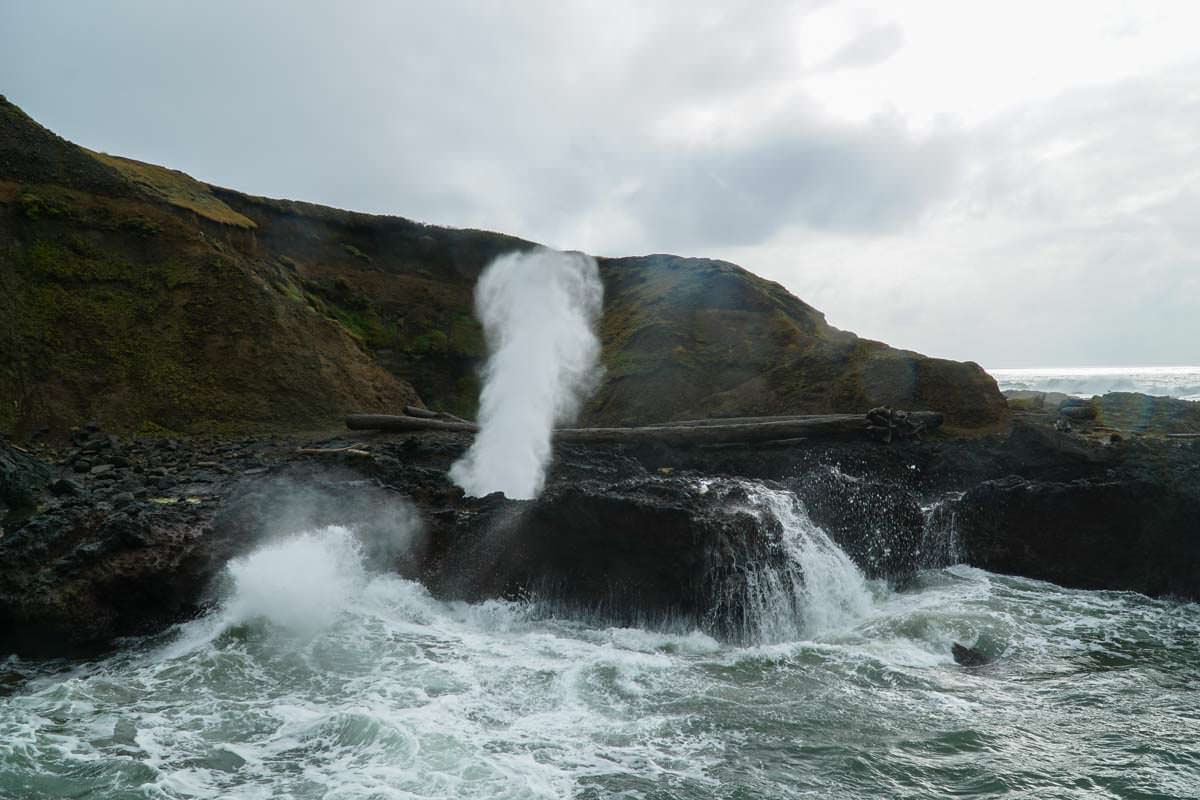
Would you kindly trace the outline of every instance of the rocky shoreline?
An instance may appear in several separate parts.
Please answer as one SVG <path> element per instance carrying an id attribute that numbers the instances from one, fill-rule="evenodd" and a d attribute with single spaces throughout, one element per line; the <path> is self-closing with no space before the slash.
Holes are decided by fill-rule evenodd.
<path id="1" fill-rule="evenodd" d="M 1019 574 L 1081 588 L 1129 590 L 1193 600 L 1200 597 L 1200 439 L 1117 433 L 1101 422 L 1081 418 L 1069 432 L 1056 412 L 1019 409 L 1008 432 L 970 439 L 939 435 L 920 441 L 792 441 L 772 446 L 558 445 L 546 492 L 536 501 L 511 501 L 500 495 L 467 499 L 444 475 L 470 441 L 464 434 L 289 436 L 191 439 L 114 437 L 92 425 L 75 431 L 64 447 L 0 448 L 0 499 L 5 505 L 0 543 L 0 652 L 28 657 L 79 656 L 103 650 L 121 637 L 151 633 L 205 611 L 227 562 L 275 536 L 318 525 L 341 524 L 357 530 L 372 566 L 420 580 L 440 597 L 465 599 L 536 596 L 570 613 L 603 617 L 618 625 L 669 620 L 736 640 L 748 566 L 778 558 L 778 524 L 747 509 L 745 481 L 789 489 L 867 574 L 901 586 L 919 569 L 962 561 L 994 571 Z"/>
<path id="2" fill-rule="evenodd" d="M 279 535 L 318 524 L 355 527 L 373 567 L 418 579 L 439 596 L 466 599 L 536 596 L 570 614 L 594 614 L 618 622 L 675 620 L 733 640 L 745 634 L 743 607 L 753 568 L 780 559 L 780 523 L 753 507 L 756 493 L 788 489 L 867 574 L 902 586 L 920 568 L 958 561 L 1072 585 L 1199 598 L 1200 404 L 1122 394 L 1086 401 L 1040 394 L 1006 398 L 982 367 L 901 350 L 831 327 L 822 313 L 776 284 L 728 262 L 663 254 L 597 259 L 605 302 L 597 327 L 604 374 L 578 418 L 593 441 L 559 442 L 545 493 L 535 502 L 463 497 L 445 473 L 468 444 L 468 433 L 231 435 L 235 432 L 327 430 L 353 412 L 393 413 L 408 406 L 473 416 L 487 347 L 471 299 L 481 272 L 499 256 L 536 248 L 535 243 L 488 231 L 458 230 L 245 194 L 205 184 L 175 170 L 85 150 L 55 135 L 0 97 L 0 289 L 0 427 L 16 445 L 0 441 L 0 656 L 75 656 L 104 649 L 121 637 L 154 632 L 207 609 L 228 561 Z M 944 426 L 921 441 L 814 437 L 811 427 L 749 445 L 731 418 L 869 414 L 882 405 L 935 416 Z M 715 417 L 724 424 L 666 441 L 643 426 Z M 641 427 L 635 441 L 594 441 L 597 429 Z"/>

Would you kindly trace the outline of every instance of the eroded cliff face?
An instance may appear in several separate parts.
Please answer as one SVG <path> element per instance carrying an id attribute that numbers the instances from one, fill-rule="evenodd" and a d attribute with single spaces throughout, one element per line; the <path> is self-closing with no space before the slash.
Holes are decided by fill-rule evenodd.
<path id="1" fill-rule="evenodd" d="M 0 430 L 67 426 L 95 417 L 113 430 L 298 430 L 333 425 L 349 410 L 391 410 L 420 401 L 462 415 L 474 415 L 485 345 L 471 305 L 474 283 L 483 267 L 499 254 L 536 246 L 526 241 L 486 231 L 456 230 L 295 202 L 258 198 L 204 184 L 176 171 L 85 150 L 52 135 L 7 102 L 0 105 Z M 879 404 L 942 411 L 949 429 L 987 431 L 1003 426 L 1008 410 L 994 382 L 976 365 L 927 358 L 831 328 L 820 313 L 778 286 L 727 262 L 658 255 L 599 261 L 607 295 L 601 329 L 606 377 L 584 412 L 584 424 L 638 424 L 691 417 L 862 411 Z"/>

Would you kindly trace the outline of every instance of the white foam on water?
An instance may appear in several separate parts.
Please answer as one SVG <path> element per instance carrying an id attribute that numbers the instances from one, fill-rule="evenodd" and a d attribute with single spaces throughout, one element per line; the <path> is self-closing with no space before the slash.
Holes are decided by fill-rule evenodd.
<path id="1" fill-rule="evenodd" d="M 637 712 L 637 707 L 672 683 L 678 656 L 708 653 L 720 645 L 698 632 L 676 635 L 631 629 L 598 630 L 536 618 L 529 605 L 500 601 L 473 604 L 435 600 L 421 585 L 392 576 L 367 574 L 353 531 L 335 526 L 283 537 L 230 564 L 228 597 L 215 613 L 180 628 L 179 642 L 149 653 L 120 655 L 141 698 L 135 711 L 137 751 L 156 792 L 167 797 L 223 797 L 236 784 L 238 797 L 569 797 L 583 780 L 640 770 L 704 783 L 705 750 L 713 746 L 705 737 L 679 738 L 666 715 Z M 73 737 L 71 751 L 37 757 L 104 762 L 110 754 L 96 747 L 117 720 L 104 715 L 86 736 Z M 76 709 L 92 675 L 60 685 Z"/>
<path id="2" fill-rule="evenodd" d="M 709 654 L 719 652 L 722 648 L 721 643 L 712 637 L 698 630 L 683 634 L 671 634 L 637 628 L 610 628 L 604 632 L 615 647 L 642 652 L 659 652 L 693 654 Z"/>
<path id="3" fill-rule="evenodd" d="M 1100 367 L 989 369 L 1002 391 L 1023 390 L 1028 391 L 1055 392 L 1084 397 L 1116 392 L 1133 392 L 1156 396 L 1165 396 L 1195 401 L 1200 400 L 1200 367 Z"/>
<path id="4" fill-rule="evenodd" d="M 366 583 L 359 544 L 351 530 L 338 525 L 292 535 L 262 547 L 245 557 L 232 561 L 227 568 L 233 584 L 232 596 L 225 604 L 224 624 L 229 625 L 263 619 L 275 626 L 298 633 L 311 634 L 328 627 L 350 600 Z"/>
<path id="5" fill-rule="evenodd" d="M 140 796 L 164 798 L 543 798 L 638 796 L 716 797 L 737 789 L 780 797 L 803 795 L 794 781 L 813 777 L 802 768 L 847 737 L 857 759 L 878 752 L 899 770 L 909 747 L 916 772 L 946 756 L 920 747 L 940 731 L 974 729 L 1006 742 L 997 769 L 1024 769 L 1065 726 L 1107 725 L 1105 703 L 1126 703 L 1127 687 L 1103 688 L 1134 670 L 1093 673 L 1090 654 L 1111 651 L 1116 658 L 1130 637 L 1157 637 L 1161 645 L 1185 652 L 1200 631 L 1198 610 L 1123 594 L 1074 591 L 961 567 L 924 574 L 919 587 L 899 594 L 875 591 L 786 493 L 760 487 L 749 493 L 751 507 L 780 519 L 789 562 L 802 571 L 802 581 L 775 585 L 814 606 L 791 603 L 793 638 L 745 647 L 718 642 L 702 633 L 602 627 L 539 616 L 537 606 L 501 601 L 471 604 L 438 600 L 417 583 L 364 570 L 351 531 L 327 527 L 276 540 L 230 566 L 230 595 L 210 617 L 181 626 L 178 645 L 126 650 L 0 699 L 0 793 L 34 785 L 33 796 Z M 991 639 L 1004 658 L 996 666 L 970 672 L 952 664 L 948 643 Z M 1042 703 L 1033 675 L 1063 676 L 1088 704 Z M 861 797 L 854 781 L 826 772 L 830 797 Z M 767 752 L 790 766 L 776 779 L 765 776 L 773 765 Z M 1175 724 L 1160 710 L 1155 724 Z"/>

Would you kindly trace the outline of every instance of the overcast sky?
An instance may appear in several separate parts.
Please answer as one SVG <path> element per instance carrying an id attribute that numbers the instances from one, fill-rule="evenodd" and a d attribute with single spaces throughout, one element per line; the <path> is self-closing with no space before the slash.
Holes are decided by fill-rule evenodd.
<path id="1" fill-rule="evenodd" d="M 247 191 L 451 225 L 501 230 L 559 247 L 612 255 L 660 252 L 726 258 L 781 283 L 825 313 L 832 324 L 899 346 L 996 367 L 1200 363 L 1200 2 L 888 2 L 870 6 L 833 2 L 379 2 L 0 2 L 0 91 L 54 131 L 86 146 L 178 168 L 210 182 Z"/>

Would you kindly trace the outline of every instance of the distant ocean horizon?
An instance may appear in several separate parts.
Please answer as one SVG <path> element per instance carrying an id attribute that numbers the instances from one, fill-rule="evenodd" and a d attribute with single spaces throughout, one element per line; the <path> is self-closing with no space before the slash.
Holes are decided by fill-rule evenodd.
<path id="1" fill-rule="evenodd" d="M 1200 401 L 1200 366 L 1174 366 L 1170 367 L 1083 367 L 986 369 L 994 377 L 1002 391 L 1022 390 L 1060 393 L 1086 397 L 1113 392 L 1132 392 Z"/>

